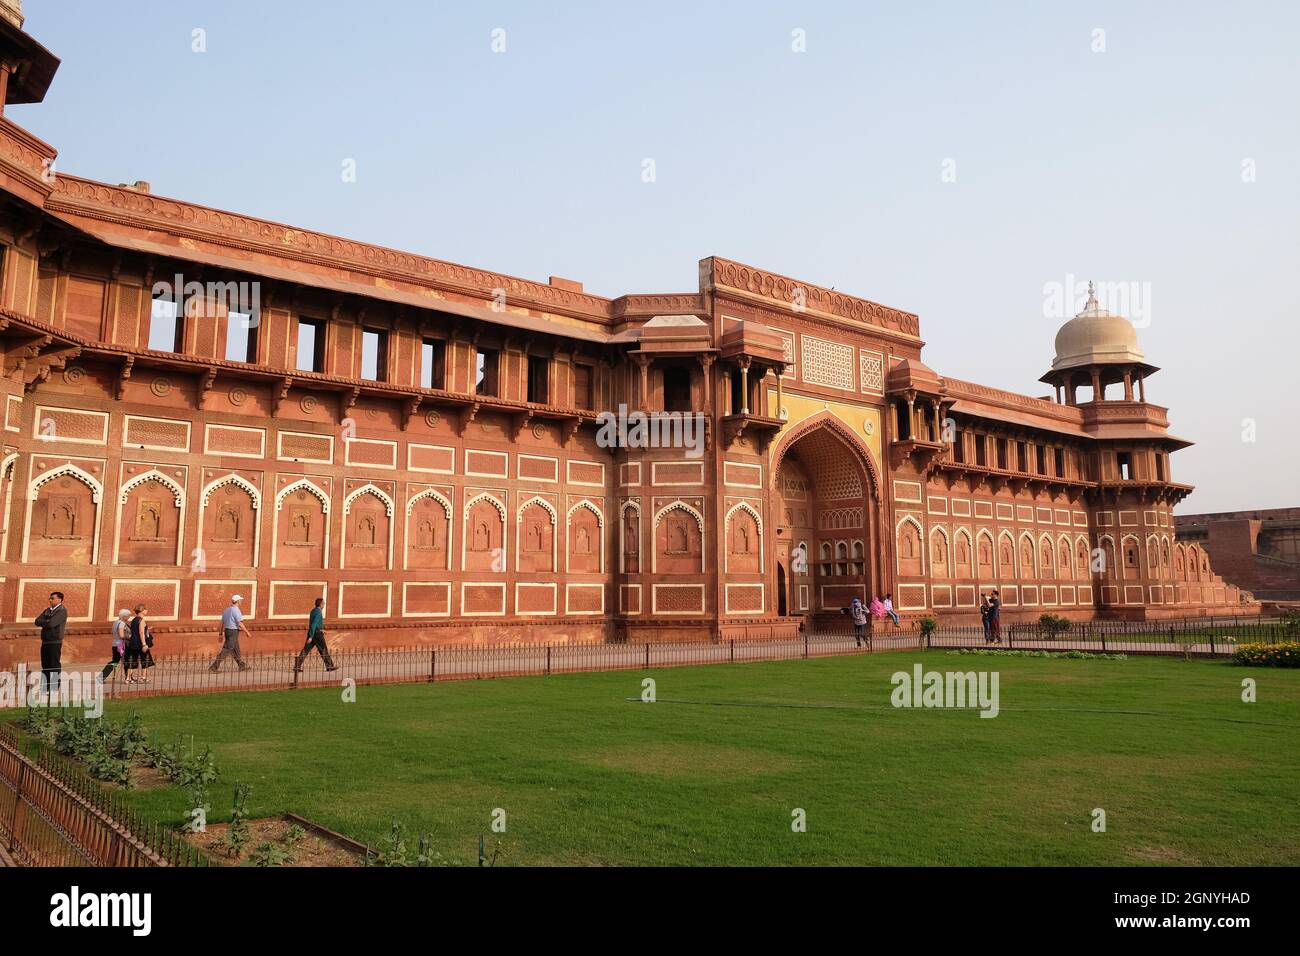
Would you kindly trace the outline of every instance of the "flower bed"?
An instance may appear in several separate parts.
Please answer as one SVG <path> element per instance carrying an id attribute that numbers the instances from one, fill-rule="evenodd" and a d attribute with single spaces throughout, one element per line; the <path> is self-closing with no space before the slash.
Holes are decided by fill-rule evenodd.
<path id="1" fill-rule="evenodd" d="M 1300 667 L 1300 641 L 1283 641 L 1272 644 L 1254 643 L 1239 645 L 1233 655 L 1233 661 L 1238 664 L 1248 666 Z"/>

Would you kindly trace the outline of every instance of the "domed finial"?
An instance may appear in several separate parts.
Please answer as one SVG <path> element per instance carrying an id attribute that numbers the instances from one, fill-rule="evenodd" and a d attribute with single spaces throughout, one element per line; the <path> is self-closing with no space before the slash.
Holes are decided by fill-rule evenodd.
<path id="1" fill-rule="evenodd" d="M 1097 311 L 1099 308 L 1099 304 L 1096 298 L 1094 284 L 1091 279 L 1088 284 L 1088 295 L 1084 311 Z"/>

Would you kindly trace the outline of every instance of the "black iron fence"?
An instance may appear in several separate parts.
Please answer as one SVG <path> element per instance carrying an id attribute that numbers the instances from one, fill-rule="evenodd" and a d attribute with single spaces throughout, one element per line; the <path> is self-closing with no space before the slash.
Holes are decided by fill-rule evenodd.
<path id="1" fill-rule="evenodd" d="M 207 858 L 165 826 L 139 816 L 89 776 L 36 741 L 25 741 L 11 726 L 0 724 L 0 842 L 17 864 L 25 866 L 208 866 Z"/>
<path id="2" fill-rule="evenodd" d="M 917 622 L 875 624 L 861 644 L 854 638 L 851 627 L 827 629 L 786 639 L 679 642 L 433 646 L 338 651 L 333 658 L 338 668 L 329 672 L 319 656 L 312 654 L 299 668 L 296 655 L 288 653 L 249 656 L 242 670 L 229 660 L 215 673 L 210 668 L 212 657 L 170 657 L 143 671 L 115 670 L 103 686 L 104 697 L 112 699 L 178 694 L 336 686 L 348 681 L 358 684 L 406 683 L 784 660 L 923 648 L 956 649 L 1077 650 L 1098 653 L 1155 654 L 1218 657 L 1230 655 L 1239 643 L 1272 643 L 1297 637 L 1280 618 L 1233 617 L 1156 622 L 1105 621 L 1072 624 L 1058 633 L 1032 622 L 1003 626 L 998 634 L 986 636 L 981 626 L 942 626 L 927 631 Z M 79 680 L 84 691 L 98 669 L 86 665 L 64 670 L 68 681 Z"/>

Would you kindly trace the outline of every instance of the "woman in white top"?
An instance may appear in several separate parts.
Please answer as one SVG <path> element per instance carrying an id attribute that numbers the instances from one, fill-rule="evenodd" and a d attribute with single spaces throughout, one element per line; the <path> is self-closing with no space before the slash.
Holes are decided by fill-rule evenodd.
<path id="1" fill-rule="evenodd" d="M 130 631 L 130 624 L 131 612 L 127 609 L 121 609 L 118 613 L 118 619 L 111 625 L 112 647 L 112 659 L 105 667 L 101 673 L 101 681 L 106 681 L 117 665 L 122 661 Z"/>

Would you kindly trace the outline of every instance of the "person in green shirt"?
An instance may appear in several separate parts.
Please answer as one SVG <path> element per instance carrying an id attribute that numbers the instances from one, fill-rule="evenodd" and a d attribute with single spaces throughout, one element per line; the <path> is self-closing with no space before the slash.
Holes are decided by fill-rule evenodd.
<path id="1" fill-rule="evenodd" d="M 326 666 L 326 671 L 333 671 L 338 669 L 333 661 L 328 649 L 325 638 L 323 605 L 325 598 L 317 598 L 310 613 L 307 634 L 307 639 L 295 662 L 295 670 L 300 671 L 305 658 L 314 648 L 318 650 Z"/>

